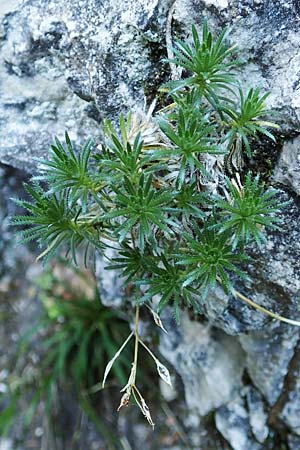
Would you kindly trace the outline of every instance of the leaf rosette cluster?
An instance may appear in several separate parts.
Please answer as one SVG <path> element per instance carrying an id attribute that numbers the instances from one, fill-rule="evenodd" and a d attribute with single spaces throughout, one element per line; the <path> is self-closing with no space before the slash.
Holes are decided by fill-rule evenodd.
<path id="1" fill-rule="evenodd" d="M 281 222 L 277 217 L 281 207 L 275 190 L 266 188 L 258 177 L 240 175 L 244 155 L 251 155 L 251 142 L 262 133 L 274 139 L 269 129 L 277 126 L 264 118 L 271 113 L 266 105 L 267 93 L 261 95 L 260 88 L 251 88 L 245 95 L 234 72 L 239 62 L 236 57 L 237 47 L 229 44 L 227 28 L 215 39 L 204 22 L 201 39 L 194 25 L 192 29 L 192 43 L 176 40 L 173 50 L 174 57 L 170 62 L 184 69 L 188 77 L 164 85 L 170 100 L 169 106 L 153 115 L 153 105 L 147 114 L 129 113 L 127 119 L 122 115 L 117 127 L 107 120 L 103 128 L 104 140 L 98 147 L 90 139 L 83 148 L 76 150 L 66 132 L 65 145 L 57 139 L 51 148 L 49 159 L 40 161 L 40 172 L 26 188 L 31 199 L 15 201 L 27 210 L 27 214 L 13 217 L 12 223 L 26 228 L 21 231 L 21 243 L 36 239 L 42 248 L 41 257 L 48 259 L 65 248 L 66 254 L 76 265 L 78 253 L 84 254 L 85 264 L 99 251 L 105 257 L 107 248 L 114 248 L 114 256 L 108 260 L 107 269 L 119 269 L 125 280 L 136 287 L 138 303 L 151 303 L 154 297 L 160 297 L 158 312 L 169 303 L 173 304 L 178 319 L 180 305 L 186 303 L 198 310 L 211 288 L 220 282 L 228 293 L 232 290 L 231 275 L 246 276 L 240 267 L 246 259 L 245 246 L 253 241 L 262 245 L 266 228 L 277 228 Z M 229 160 L 232 173 L 228 174 Z"/>
<path id="2" fill-rule="evenodd" d="M 280 228 L 279 212 L 286 204 L 280 204 L 277 191 L 266 187 L 259 177 L 245 172 L 245 158 L 252 156 L 252 144 L 262 134 L 273 140 L 274 136 L 270 130 L 278 127 L 267 118 L 271 113 L 267 105 L 268 94 L 255 87 L 246 91 L 241 87 L 236 74 L 238 63 L 236 46 L 228 43 L 228 28 L 215 39 L 204 21 L 202 37 L 193 25 L 191 42 L 175 41 L 172 51 L 174 57 L 168 61 L 184 70 L 185 78 L 167 83 L 162 89 L 168 95 L 169 105 L 154 114 L 155 104 L 147 112 L 129 113 L 127 117 L 121 116 L 117 125 L 106 119 L 103 128 L 103 141 L 98 145 L 91 140 L 77 150 L 66 133 L 64 144 L 57 139 L 51 148 L 49 159 L 40 161 L 40 172 L 26 187 L 29 199 L 15 200 L 27 213 L 12 218 L 12 224 L 22 227 L 20 242 L 37 241 L 42 249 L 40 257 L 47 260 L 62 252 L 76 264 L 80 254 L 87 266 L 99 252 L 107 261 L 106 270 L 118 270 L 126 285 L 130 285 L 136 304 L 136 318 L 135 331 L 130 334 L 105 369 L 103 384 L 114 363 L 131 338 L 135 336 L 134 357 L 128 382 L 122 390 L 123 394 L 119 408 L 127 406 L 132 395 L 150 424 L 154 426 L 148 407 L 136 384 L 138 349 L 141 344 L 155 361 L 159 375 L 166 383 L 171 384 L 169 372 L 139 337 L 139 307 L 145 303 L 152 313 L 155 323 L 165 331 L 159 315 L 167 305 L 173 305 L 175 318 L 179 323 L 181 306 L 185 305 L 199 312 L 211 289 L 220 284 L 228 294 L 236 295 L 252 306 L 274 317 L 289 323 L 297 323 L 267 311 L 233 289 L 232 277 L 248 278 L 243 268 L 248 260 L 247 245 L 252 243 L 260 247 L 264 243 L 266 230 Z"/>

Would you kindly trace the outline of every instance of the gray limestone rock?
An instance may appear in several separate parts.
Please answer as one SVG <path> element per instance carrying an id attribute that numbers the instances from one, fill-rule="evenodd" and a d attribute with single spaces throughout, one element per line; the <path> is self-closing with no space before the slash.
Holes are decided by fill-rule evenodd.
<path id="1" fill-rule="evenodd" d="M 245 361 L 243 351 L 235 339 L 212 327 L 208 324 L 203 324 L 189 321 L 187 314 L 182 314 L 181 324 L 178 328 L 172 323 L 173 319 L 165 323 L 168 333 L 161 336 L 160 351 L 167 360 L 171 362 L 175 369 L 180 375 L 184 384 L 186 400 L 190 409 L 203 416 L 229 401 L 240 386 Z"/>
<path id="2" fill-rule="evenodd" d="M 288 140 L 284 143 L 279 159 L 275 169 L 273 177 L 274 181 L 281 184 L 286 186 L 292 190 L 295 194 L 300 195 L 300 141 L 299 137 L 295 137 L 294 139 Z"/>
<path id="3" fill-rule="evenodd" d="M 109 259 L 103 258 L 97 258 L 96 263 L 96 274 L 99 286 L 101 297 L 103 304 L 116 308 L 120 308 L 124 299 L 124 279 L 120 275 L 120 271 L 112 270 L 106 270 L 105 268 L 108 264 Z M 116 257 L 116 250 L 109 249 L 106 253 L 106 257 L 109 258 Z"/>
<path id="4" fill-rule="evenodd" d="M 237 397 L 225 405 L 219 408 L 215 416 L 216 427 L 230 444 L 233 450 L 262 450 L 263 448 L 259 443 L 255 442 L 251 433 L 251 429 L 248 410 L 244 406 L 243 398 Z"/>
<path id="5" fill-rule="evenodd" d="M 300 378 L 299 343 L 298 347 L 295 352 L 294 361 L 294 365 L 290 371 L 287 388 L 285 391 L 285 402 L 280 414 L 280 417 L 293 433 L 300 436 Z"/>
<path id="6" fill-rule="evenodd" d="M 262 396 L 259 391 L 251 387 L 249 387 L 246 392 L 246 396 L 248 409 L 249 413 L 249 420 L 252 433 L 256 439 L 260 443 L 264 443 L 268 436 L 269 430 L 267 424 L 268 417 Z"/>
<path id="7" fill-rule="evenodd" d="M 265 330 L 241 336 L 239 339 L 246 354 L 246 364 L 248 372 L 254 384 L 266 398 L 270 405 L 274 405 L 281 394 L 284 387 L 284 381 L 289 369 L 289 364 L 294 355 L 294 351 L 299 337 L 299 331 L 290 326 L 274 322 Z"/>
<path id="8" fill-rule="evenodd" d="M 217 287 L 215 290 L 210 292 L 206 301 L 202 308 L 205 315 L 213 325 L 223 329 L 227 334 L 234 335 L 238 335 L 253 330 L 261 329 L 269 320 L 265 315 L 248 306 L 238 298 L 226 295 L 224 291 L 221 287 Z M 264 304 L 265 298 L 258 298 L 257 293 L 255 299 L 258 303 Z"/>
<path id="9" fill-rule="evenodd" d="M 19 7 L 4 17 L 2 23 L 4 31 L 0 45 L 0 87 L 1 97 L 0 108 L 1 114 L 0 133 L 1 137 L 0 150 L 0 159 L 4 163 L 31 170 L 35 166 L 32 157 L 45 156 L 55 134 L 62 136 L 65 129 L 69 129 L 72 137 L 77 141 L 91 133 L 96 135 L 96 122 L 89 118 L 86 109 L 87 104 L 74 94 L 68 87 L 65 79 L 66 67 L 64 60 L 59 53 L 66 27 L 63 21 L 59 19 L 58 13 L 41 14 L 43 6 L 38 9 L 38 2 L 23 2 Z"/>
<path id="10" fill-rule="evenodd" d="M 24 190 L 22 187 L 22 183 L 27 178 L 23 172 L 15 170 L 13 168 L 4 166 L 0 164 L 0 293 L 1 291 L 1 286 L 3 287 L 18 280 L 18 270 L 24 263 L 27 259 L 29 266 L 33 261 L 33 259 L 28 248 L 15 245 L 17 244 L 17 238 L 11 226 L 10 228 L 9 220 L 12 215 L 16 214 L 20 211 L 12 201 L 12 197 L 18 197 L 24 194 Z"/>
<path id="11" fill-rule="evenodd" d="M 300 437 L 298 436 L 292 435 L 294 434 L 289 434 L 288 437 L 288 446 L 289 450 L 298 450 L 300 447 Z"/>
<path id="12" fill-rule="evenodd" d="M 166 53 L 165 45 L 166 19 L 173 1 L 158 0 L 129 2 L 125 0 L 67 0 L 63 2 L 56 0 L 3 0 L 0 6 L 0 88 L 1 92 L 0 109 L 1 114 L 0 131 L 0 161 L 28 169 L 34 166 L 33 157 L 45 155 L 54 136 L 62 136 L 65 129 L 69 130 L 72 138 L 78 143 L 92 134 L 96 140 L 100 138 L 99 123 L 106 115 L 116 120 L 122 110 L 134 109 L 144 103 L 145 96 L 151 99 L 163 81 L 168 78 L 170 70 L 167 64 L 162 61 Z M 280 113 L 277 119 L 286 133 L 299 130 L 300 91 L 299 86 L 299 8 L 293 0 L 282 0 L 258 2 L 231 0 L 209 0 L 198 2 L 184 0 L 175 2 L 173 17 L 174 30 L 179 28 L 183 36 L 189 34 L 192 22 L 200 26 L 203 17 L 207 16 L 212 27 L 217 30 L 226 25 L 232 26 L 231 39 L 239 44 L 243 62 L 240 71 L 241 80 L 248 85 L 258 85 L 271 90 L 269 105 Z"/>
<path id="13" fill-rule="evenodd" d="M 32 158 L 46 154 L 55 134 L 61 137 L 66 129 L 78 144 L 92 135 L 96 140 L 100 138 L 99 125 L 103 117 L 109 116 L 116 120 L 122 110 L 141 106 L 144 101 L 143 87 L 160 78 L 163 64 L 157 68 L 152 59 L 152 54 L 160 45 L 160 37 L 159 24 L 163 29 L 164 17 L 163 10 L 168 7 L 168 2 L 161 6 L 157 0 L 132 2 L 124 1 L 70 0 L 62 2 L 58 0 L 29 0 L 17 3 L 6 0 L 1 7 L 0 16 L 2 23 L 0 45 L 0 115 L 0 161 L 30 170 L 34 164 Z M 155 20 L 160 11 L 162 15 Z M 154 27 L 150 27 L 154 20 Z"/>

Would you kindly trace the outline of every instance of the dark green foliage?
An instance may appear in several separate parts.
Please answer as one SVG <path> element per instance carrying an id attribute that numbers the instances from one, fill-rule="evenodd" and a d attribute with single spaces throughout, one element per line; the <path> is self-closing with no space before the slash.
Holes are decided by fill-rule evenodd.
<path id="1" fill-rule="evenodd" d="M 250 137 L 254 137 L 259 133 L 264 134 L 274 141 L 275 139 L 272 133 L 265 128 L 268 127 L 279 128 L 276 124 L 261 119 L 272 112 L 266 107 L 266 100 L 270 93 L 267 93 L 261 96 L 261 90 L 258 88 L 255 89 L 251 88 L 248 92 L 245 98 L 242 91 L 243 90 L 239 89 L 240 100 L 240 104 L 235 107 L 229 106 L 222 109 L 233 121 L 229 124 L 230 128 L 226 136 L 229 141 L 229 146 L 231 146 L 234 141 L 240 139 L 245 146 L 248 157 L 252 155 L 249 139 Z"/>
<path id="2" fill-rule="evenodd" d="M 123 142 L 119 138 L 115 130 L 111 131 L 111 141 L 108 141 L 108 148 L 114 154 L 108 159 L 104 160 L 104 163 L 110 171 L 115 179 L 119 173 L 121 179 L 125 176 L 133 183 L 138 182 L 140 177 L 139 172 L 143 168 L 145 168 L 148 159 L 142 154 L 143 144 L 140 133 L 136 137 L 132 145 L 127 141 Z"/>
<path id="3" fill-rule="evenodd" d="M 76 202 L 70 198 L 69 189 L 64 189 L 56 193 L 47 193 L 36 181 L 32 185 L 26 184 L 25 186 L 26 190 L 31 197 L 33 201 L 15 199 L 16 203 L 28 211 L 29 214 L 21 216 L 14 216 L 11 221 L 13 225 L 24 225 L 29 227 L 21 232 L 20 244 L 33 240 L 37 240 L 42 247 L 46 247 L 46 250 L 39 256 L 48 257 L 53 256 L 59 248 L 66 247 L 67 255 L 70 251 L 76 264 L 76 249 L 84 243 L 86 256 L 91 244 L 99 249 L 101 248 L 100 233 L 101 226 L 97 224 L 98 219 L 88 215 L 81 215 L 82 207 Z"/>
<path id="4" fill-rule="evenodd" d="M 140 251 L 143 253 L 146 241 L 154 237 L 153 232 L 153 226 L 157 226 L 161 230 L 168 234 L 174 234 L 169 226 L 174 223 L 166 216 L 170 209 L 169 205 L 172 199 L 172 195 L 169 191 L 157 190 L 152 185 L 153 180 L 151 175 L 146 178 L 142 175 L 138 186 L 134 186 L 127 177 L 122 184 L 123 190 L 112 187 L 115 193 L 115 206 L 114 210 L 105 215 L 105 219 L 125 218 L 120 225 L 117 226 L 116 231 L 119 238 L 119 242 L 123 242 L 129 232 L 134 230 L 136 225 L 138 225 L 137 232 L 137 238 L 139 243 Z"/>
<path id="5" fill-rule="evenodd" d="M 227 184 L 230 194 L 230 198 L 226 201 L 221 198 L 217 200 L 217 205 L 220 209 L 224 218 L 220 227 L 221 233 L 229 229 L 231 233 L 233 246 L 235 248 L 240 244 L 244 245 L 254 239 L 259 247 L 265 239 L 264 228 L 276 229 L 281 222 L 277 215 L 281 211 L 279 210 L 288 204 L 286 203 L 279 205 L 278 201 L 276 197 L 277 191 L 273 190 L 265 191 L 264 184 L 259 182 L 259 176 L 252 178 L 251 173 L 248 173 L 244 185 L 239 187 L 238 184 L 228 180 Z"/>
<path id="6" fill-rule="evenodd" d="M 195 26 L 192 27 L 192 33 L 193 41 L 191 44 L 177 40 L 173 49 L 174 57 L 170 62 L 182 67 L 192 73 L 192 76 L 179 81 L 169 82 L 169 86 L 173 92 L 183 87 L 192 86 L 196 86 L 199 91 L 199 96 L 203 95 L 215 108 L 219 102 L 218 96 L 220 89 L 230 90 L 232 85 L 237 83 L 232 70 L 236 65 L 238 61 L 232 60 L 232 56 L 236 53 L 236 46 L 230 47 L 226 41 L 229 31 L 228 29 L 224 29 L 217 39 L 214 40 L 212 35 L 208 28 L 207 22 L 204 21 L 201 41 Z"/>
<path id="7" fill-rule="evenodd" d="M 227 292 L 233 291 L 232 290 L 229 274 L 236 274 L 241 277 L 245 278 L 245 274 L 236 266 L 247 259 L 243 253 L 234 252 L 230 242 L 230 233 L 226 232 L 222 232 L 218 233 L 208 227 L 202 230 L 195 224 L 195 237 L 186 233 L 184 235 L 187 245 L 178 256 L 178 264 L 187 268 L 186 269 L 183 286 L 189 286 L 196 283 L 198 289 L 203 298 L 205 299 L 210 288 L 216 287 L 216 281 L 220 281 Z"/>
<path id="8" fill-rule="evenodd" d="M 182 298 L 189 306 L 194 306 L 197 310 L 197 298 L 199 295 L 197 291 L 191 286 L 184 285 L 184 271 L 176 263 L 176 259 L 172 258 L 167 259 L 166 255 L 160 255 L 159 257 L 153 258 L 148 260 L 148 270 L 152 275 L 150 279 L 145 279 L 137 282 L 138 287 L 139 286 L 147 285 L 146 292 L 140 297 L 140 302 L 145 302 L 150 300 L 157 295 L 161 296 L 158 306 L 158 312 L 159 314 L 169 302 L 172 302 L 175 309 L 175 317 L 179 318 L 179 306 Z"/>
<path id="9" fill-rule="evenodd" d="M 118 225 L 115 231 L 119 238 L 119 242 L 123 242 L 130 231 L 135 231 L 135 226 L 138 225 L 137 230 L 137 237 L 140 249 L 143 254 L 145 242 L 154 237 L 153 228 L 155 226 L 160 230 L 170 235 L 174 231 L 169 227 L 175 223 L 166 215 L 173 211 L 170 205 L 172 198 L 172 193 L 168 190 L 156 190 L 153 185 L 153 177 L 150 175 L 146 178 L 141 174 L 138 186 L 134 186 L 129 179 L 125 177 L 122 186 L 122 190 L 112 186 L 112 189 L 116 195 L 114 201 L 115 205 L 114 210 L 103 216 L 107 219 L 123 218 L 122 223 Z"/>
<path id="10" fill-rule="evenodd" d="M 107 308 L 102 303 L 95 285 L 88 286 L 88 291 L 94 288 L 95 292 L 93 297 L 86 298 L 79 287 L 72 287 L 69 283 L 49 275 L 50 283 L 42 293 L 41 298 L 45 308 L 45 313 L 41 321 L 44 330 L 48 331 L 48 338 L 43 339 L 43 347 L 48 350 L 44 363 L 44 367 L 51 367 L 56 376 L 62 381 L 69 376 L 76 384 L 78 388 L 87 389 L 97 382 L 101 376 L 107 363 L 113 356 L 130 332 L 128 325 L 118 312 Z M 120 383 L 124 383 L 127 379 L 123 369 L 129 369 L 125 359 L 121 358 L 121 365 L 114 366 L 115 375 L 119 378 Z M 83 280 L 83 286 L 85 281 L 84 275 L 78 274 Z M 55 326 L 55 334 L 51 332 Z M 39 282 L 42 286 L 43 279 Z"/>
<path id="11" fill-rule="evenodd" d="M 146 274 L 149 263 L 149 259 L 152 256 L 145 252 L 141 253 L 140 249 L 136 247 L 132 247 L 128 244 L 126 242 L 122 242 L 120 248 L 118 252 L 118 256 L 110 260 L 112 262 L 106 266 L 106 270 L 120 270 L 123 277 L 126 277 L 127 282 L 133 280 L 136 275 L 143 276 Z"/>
<path id="12" fill-rule="evenodd" d="M 50 155 L 50 160 L 38 160 L 41 164 L 41 174 L 33 179 L 40 181 L 44 181 L 48 183 L 50 188 L 50 192 L 60 192 L 62 188 L 70 188 L 70 200 L 75 201 L 80 198 L 83 210 L 87 209 L 87 204 L 89 195 L 96 195 L 96 190 L 99 185 L 100 179 L 98 179 L 97 174 L 90 160 L 90 157 L 93 146 L 93 141 L 89 140 L 79 153 L 75 154 L 73 146 L 67 133 L 65 136 L 66 144 L 65 148 L 56 137 L 55 144 L 51 146 Z"/>
<path id="13" fill-rule="evenodd" d="M 186 224 L 191 218 L 205 219 L 205 215 L 204 211 L 199 207 L 202 205 L 208 205 L 211 199 L 203 193 L 199 193 L 196 181 L 188 184 L 183 184 L 179 190 L 175 192 L 174 199 L 176 207 L 182 212 L 184 219 Z"/>
<path id="14" fill-rule="evenodd" d="M 179 187 L 183 185 L 188 173 L 193 174 L 196 168 L 207 173 L 201 160 L 201 154 L 220 154 L 225 152 L 214 143 L 215 139 L 214 134 L 215 129 L 213 125 L 208 123 L 207 118 L 201 115 L 200 111 L 196 109 L 192 111 L 188 111 L 185 107 L 179 106 L 178 111 L 178 120 L 175 130 L 169 122 L 163 119 L 159 121 L 160 128 L 170 141 L 172 145 L 170 148 L 154 150 L 153 154 L 155 158 L 169 159 L 178 158 L 180 163 L 177 183 Z"/>
<path id="15" fill-rule="evenodd" d="M 263 119 L 272 113 L 266 106 L 266 100 L 269 93 L 261 94 L 261 88 L 251 88 L 245 97 L 239 85 L 234 68 L 240 62 L 235 59 L 236 46 L 227 45 L 228 29 L 222 31 L 218 38 L 214 39 L 205 20 L 203 26 L 202 41 L 200 38 L 195 27 L 192 27 L 193 43 L 191 44 L 177 40 L 173 49 L 175 57 L 169 61 L 193 73 L 193 76 L 180 80 L 172 81 L 165 86 L 176 102 L 181 106 L 184 98 L 186 99 L 186 104 L 191 104 L 191 100 L 198 105 L 203 95 L 222 119 L 226 133 L 223 141 L 231 152 L 241 153 L 243 145 L 248 156 L 252 155 L 249 137 L 255 138 L 260 133 L 264 134 L 274 140 L 274 135 L 266 128 L 279 128 L 272 122 Z M 188 88 L 189 92 L 182 96 L 183 88 Z M 218 129 L 218 124 L 214 123 L 215 128 Z"/>
<path id="16" fill-rule="evenodd" d="M 36 238 L 44 249 L 42 255 L 50 256 L 64 244 L 75 264 L 77 251 L 81 245 L 94 250 L 100 249 L 108 259 L 107 269 L 118 269 L 125 283 L 130 283 L 137 301 L 150 303 L 159 296 L 159 312 L 169 303 L 174 305 L 176 318 L 182 302 L 199 309 L 199 298 L 205 299 L 209 289 L 220 283 L 227 292 L 232 292 L 231 275 L 245 277 L 239 266 L 246 260 L 245 245 L 253 241 L 261 246 L 266 228 L 276 228 L 280 222 L 277 216 L 281 207 L 273 190 L 266 190 L 259 180 L 248 175 L 243 186 L 238 173 L 242 166 L 244 153 L 251 155 L 251 143 L 262 133 L 274 139 L 267 128 L 276 126 L 263 118 L 270 112 L 266 105 L 267 94 L 262 94 L 259 88 L 252 89 L 244 96 L 233 71 L 236 65 L 235 48 L 227 43 L 228 29 L 214 39 L 205 21 L 201 40 L 194 26 L 192 30 L 193 43 L 176 41 L 172 62 L 189 71 L 191 76 L 170 83 L 167 87 L 173 102 L 152 118 L 153 105 L 148 113 L 129 113 L 127 118 L 121 116 L 118 129 L 107 119 L 103 130 L 104 138 L 102 143 L 96 147 L 89 143 L 82 149 L 76 152 L 66 134 L 66 148 L 58 140 L 52 148 L 49 161 L 43 162 L 42 174 L 36 178 L 47 184 L 43 188 L 36 183 L 26 188 L 34 202 L 17 201 L 30 214 L 13 218 L 13 224 L 28 226 L 22 233 L 24 241 Z M 224 173 L 224 158 L 233 165 L 232 180 L 226 180 Z M 115 251 L 106 256 L 106 248 Z"/>

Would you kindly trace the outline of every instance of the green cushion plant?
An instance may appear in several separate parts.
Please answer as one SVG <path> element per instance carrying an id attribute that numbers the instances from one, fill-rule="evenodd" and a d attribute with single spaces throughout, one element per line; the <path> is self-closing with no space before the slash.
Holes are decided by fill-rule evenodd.
<path id="1" fill-rule="evenodd" d="M 194 25 L 192 29 L 192 44 L 177 40 L 172 51 L 175 57 L 169 62 L 185 69 L 188 77 L 167 83 L 162 90 L 168 94 L 169 105 L 153 115 L 153 105 L 147 113 L 129 113 L 127 118 L 121 116 L 117 127 L 107 120 L 103 128 L 104 139 L 98 147 L 90 141 L 81 149 L 76 152 L 67 134 L 63 145 L 58 139 L 52 147 L 48 160 L 41 161 L 40 173 L 26 188 L 32 199 L 15 201 L 27 210 L 27 214 L 14 217 L 11 223 L 27 227 L 21 233 L 21 243 L 37 239 L 42 249 L 41 257 L 47 260 L 62 251 L 76 264 L 78 252 L 83 252 L 86 265 L 98 253 L 108 260 L 107 269 L 119 270 L 125 284 L 133 286 L 136 309 L 136 327 L 130 338 L 135 337 L 134 358 L 131 373 L 119 406 L 127 405 L 132 394 L 148 421 L 153 425 L 149 410 L 136 385 L 137 360 L 139 344 L 143 345 L 155 360 L 159 374 L 169 384 L 170 378 L 167 370 L 140 339 L 138 329 L 140 306 L 145 304 L 151 309 L 155 322 L 162 327 L 159 315 L 166 305 L 173 305 L 175 317 L 179 323 L 181 306 L 186 305 L 199 312 L 211 289 L 220 284 L 226 291 L 241 298 L 264 312 L 269 312 L 235 290 L 232 284 L 232 276 L 247 277 L 241 266 L 248 258 L 245 245 L 253 242 L 260 246 L 265 239 L 265 230 L 279 228 L 278 214 L 284 205 L 279 202 L 276 190 L 266 188 L 259 178 L 245 173 L 245 157 L 252 156 L 251 145 L 262 133 L 275 140 L 270 130 L 278 126 L 264 118 L 271 113 L 266 105 L 267 95 L 256 87 L 244 92 L 236 76 L 236 47 L 227 44 L 228 30 L 224 30 L 217 38 L 213 37 L 205 21 L 201 39 Z M 118 355 L 118 352 L 106 369 L 104 380 Z M 114 249 L 114 256 L 107 256 L 106 249 Z M 279 318 L 274 312 L 269 315 Z"/>

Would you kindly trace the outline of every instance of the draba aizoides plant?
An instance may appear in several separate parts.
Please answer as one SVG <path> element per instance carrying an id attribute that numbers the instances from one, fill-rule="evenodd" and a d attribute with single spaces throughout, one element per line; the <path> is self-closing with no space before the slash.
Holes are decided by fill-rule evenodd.
<path id="1" fill-rule="evenodd" d="M 236 47 L 227 43 L 228 29 L 214 39 L 205 21 L 201 38 L 193 25 L 191 42 L 176 41 L 169 62 L 185 69 L 186 78 L 172 81 L 163 86 L 162 91 L 167 93 L 168 106 L 154 114 L 154 105 L 146 112 L 130 112 L 126 118 L 122 114 L 117 127 L 108 119 L 103 126 L 104 141 L 96 146 L 92 140 L 77 152 L 66 133 L 65 145 L 57 139 L 51 149 L 49 159 L 41 161 L 40 173 L 25 187 L 32 200 L 15 200 L 17 204 L 26 209 L 28 214 L 13 217 L 12 224 L 25 227 L 21 232 L 21 243 L 37 240 L 43 250 L 39 258 L 50 259 L 62 250 L 76 265 L 79 254 L 88 265 L 96 251 L 108 259 L 107 270 L 118 270 L 126 285 L 130 284 L 135 304 L 135 328 L 105 369 L 103 385 L 114 362 L 131 338 L 135 339 L 132 369 L 121 399 L 120 409 L 133 397 L 150 424 L 153 424 L 149 409 L 137 386 L 137 371 L 138 353 L 140 344 L 150 353 L 163 380 L 170 384 L 169 372 L 140 338 L 139 333 L 140 306 L 145 305 L 150 309 L 156 324 L 163 328 L 159 313 L 168 305 L 173 305 L 175 318 L 179 323 L 180 307 L 185 304 L 199 312 L 210 290 L 218 284 L 229 294 L 236 296 L 273 317 L 295 324 L 300 324 L 267 311 L 234 289 L 231 281 L 232 275 L 247 279 L 247 275 L 242 268 L 249 259 L 245 252 L 245 245 L 252 242 L 261 246 L 266 228 L 275 229 L 281 224 L 277 214 L 284 205 L 279 203 L 276 190 L 265 187 L 258 176 L 245 175 L 244 155 L 252 156 L 251 146 L 261 133 L 275 140 L 270 130 L 278 126 L 264 119 L 271 113 L 266 105 L 267 96 L 256 87 L 244 92 L 237 79 L 235 69 L 238 64 Z"/>

